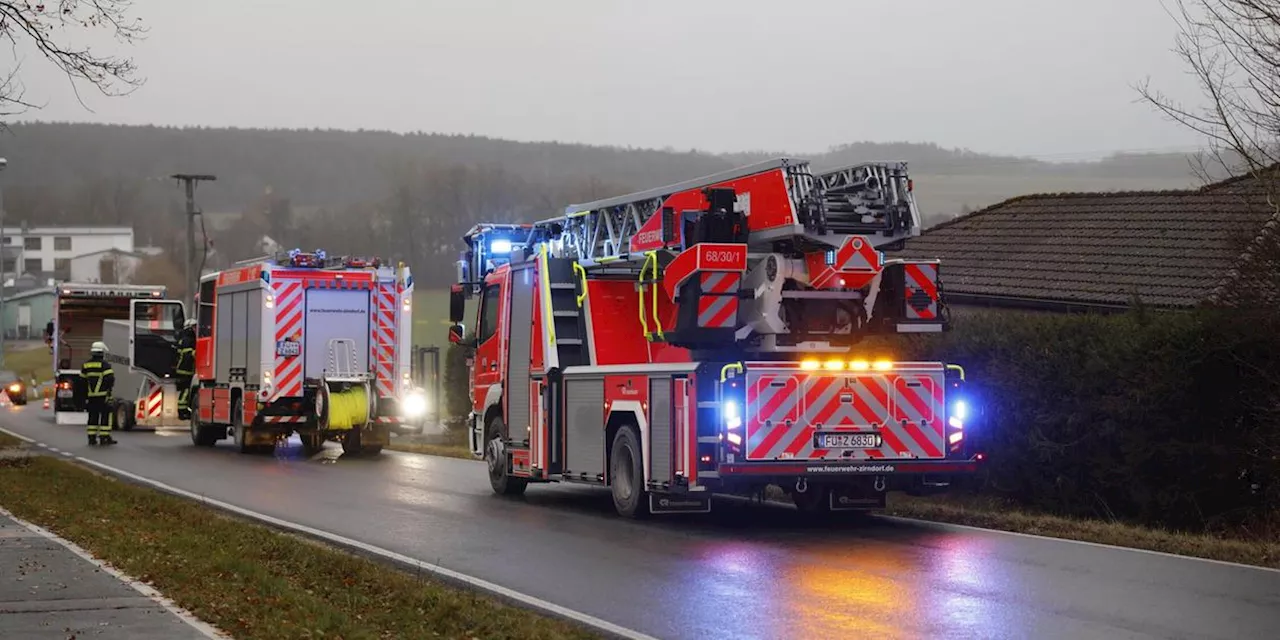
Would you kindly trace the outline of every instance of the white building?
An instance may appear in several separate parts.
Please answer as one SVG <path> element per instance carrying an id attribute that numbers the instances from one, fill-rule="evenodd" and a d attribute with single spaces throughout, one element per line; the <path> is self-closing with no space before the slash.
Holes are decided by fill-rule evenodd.
<path id="1" fill-rule="evenodd" d="M 147 256 L 140 252 L 127 252 L 114 247 L 77 256 L 70 258 L 69 271 L 66 279 L 73 282 L 86 283 L 100 283 L 115 284 L 128 283 L 137 267 Z"/>
<path id="2" fill-rule="evenodd" d="M 115 226 L 69 226 L 65 227 L 4 227 L 3 232 L 3 263 L 1 271 L 6 275 L 18 275 L 22 273 L 52 272 L 61 277 L 70 277 L 72 258 L 113 249 L 132 254 L 135 250 L 134 243 L 133 227 Z M 18 257 L 11 257 L 13 251 L 18 251 Z"/>

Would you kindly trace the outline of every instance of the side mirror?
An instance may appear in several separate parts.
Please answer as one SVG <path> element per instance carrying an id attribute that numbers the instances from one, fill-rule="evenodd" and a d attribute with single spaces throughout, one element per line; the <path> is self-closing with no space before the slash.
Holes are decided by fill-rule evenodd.
<path id="1" fill-rule="evenodd" d="M 459 324 L 453 324 L 449 330 L 449 342 L 453 344 L 458 344 L 466 347 L 465 338 L 464 340 L 465 332 L 463 325 Z"/>
<path id="2" fill-rule="evenodd" d="M 450 322 L 455 324 L 459 323 L 464 319 L 465 311 L 465 294 L 464 285 L 459 284 L 455 284 L 451 286 L 450 297 Z"/>

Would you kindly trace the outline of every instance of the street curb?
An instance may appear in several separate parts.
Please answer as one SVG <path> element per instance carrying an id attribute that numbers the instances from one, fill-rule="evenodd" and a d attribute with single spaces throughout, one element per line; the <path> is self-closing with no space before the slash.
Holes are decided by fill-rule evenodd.
<path id="1" fill-rule="evenodd" d="M 42 537 L 53 541 L 67 549 L 77 556 L 91 563 L 97 568 L 121 581 L 145 597 L 155 602 L 206 637 L 215 640 L 226 640 L 234 637 L 201 620 L 188 611 L 180 607 L 152 587 L 125 574 L 92 555 L 86 550 L 72 542 L 57 535 L 52 532 L 18 517 L 0 505 L 0 515 L 11 519 L 21 526 Z"/>

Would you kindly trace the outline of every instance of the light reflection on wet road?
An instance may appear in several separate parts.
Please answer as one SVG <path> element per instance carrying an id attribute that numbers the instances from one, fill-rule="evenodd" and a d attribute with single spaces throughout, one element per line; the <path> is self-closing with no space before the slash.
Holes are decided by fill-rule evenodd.
<path id="1" fill-rule="evenodd" d="M 58 447 L 180 488 L 451 568 L 661 638 L 1109 638 L 1124 637 L 1271 638 L 1280 627 L 1280 573 L 1039 539 L 884 520 L 822 525 L 803 520 L 790 508 L 719 500 L 712 514 L 633 522 L 614 517 L 607 491 L 534 485 L 523 499 L 508 500 L 492 495 L 480 463 L 394 453 L 366 460 L 344 458 L 334 444 L 312 460 L 303 459 L 296 444 L 269 456 L 241 456 L 223 443 L 211 450 L 192 447 L 185 434 L 124 433 L 115 448 L 93 450 L 82 444 L 82 427 L 54 426 L 35 409 L 0 414 L 0 426 Z"/>

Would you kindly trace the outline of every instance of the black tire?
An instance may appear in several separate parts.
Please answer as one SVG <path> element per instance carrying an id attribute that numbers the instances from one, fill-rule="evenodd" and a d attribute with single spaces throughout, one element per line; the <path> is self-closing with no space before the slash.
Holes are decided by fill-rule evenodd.
<path id="1" fill-rule="evenodd" d="M 191 440 L 194 445 L 200 447 L 212 447 L 216 445 L 217 441 L 221 439 L 226 431 L 224 427 L 209 426 L 201 425 L 198 419 L 198 413 L 196 409 L 196 405 L 193 401 L 190 406 L 189 427 Z"/>
<path id="2" fill-rule="evenodd" d="M 131 403 L 121 401 L 117 401 L 115 407 L 115 418 L 113 430 L 131 431 L 135 428 L 136 424 Z"/>
<path id="3" fill-rule="evenodd" d="M 648 492 L 644 485 L 640 439 L 636 428 L 631 425 L 624 425 L 618 431 L 613 440 L 610 458 L 610 485 L 615 509 L 619 515 L 628 518 L 639 518 L 648 515 Z"/>
<path id="4" fill-rule="evenodd" d="M 305 456 L 310 457 L 315 455 L 323 450 L 325 439 L 322 435 L 318 434 L 300 434 L 300 439 L 302 443 L 303 452 Z"/>
<path id="5" fill-rule="evenodd" d="M 341 442 L 344 454 L 354 457 L 358 456 L 362 453 L 361 436 L 359 429 L 353 428 L 342 438 Z"/>
<path id="6" fill-rule="evenodd" d="M 501 443 L 501 435 L 504 430 L 504 422 L 501 416 L 496 416 L 486 425 L 484 448 L 484 459 L 488 468 L 488 474 L 492 490 L 499 495 L 510 496 L 517 496 L 524 493 L 528 484 L 526 479 L 510 476 L 508 470 L 507 457 Z"/>
<path id="7" fill-rule="evenodd" d="M 264 447 L 248 444 L 248 427 L 243 422 L 242 400 L 238 398 L 232 402 L 231 409 L 231 422 L 230 427 L 232 431 L 233 438 L 233 442 L 238 452 L 244 454 L 260 452 Z"/>

